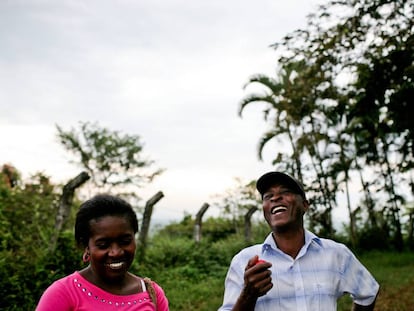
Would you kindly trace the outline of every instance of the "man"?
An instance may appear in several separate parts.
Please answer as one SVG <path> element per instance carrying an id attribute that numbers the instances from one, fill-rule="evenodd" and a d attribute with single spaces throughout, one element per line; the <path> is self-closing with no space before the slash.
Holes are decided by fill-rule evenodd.
<path id="1" fill-rule="evenodd" d="M 256 186 L 262 198 L 263 214 L 272 231 L 263 243 L 248 247 L 242 250 L 233 258 L 226 278 L 223 304 L 219 311 L 231 310 L 282 311 L 332 311 L 337 310 L 337 299 L 346 293 L 350 294 L 353 300 L 353 310 L 374 310 L 375 300 L 379 289 L 379 285 L 372 276 L 345 245 L 326 239 L 320 238 L 303 228 L 303 217 L 309 207 L 302 184 L 292 177 L 281 172 L 269 172 L 260 177 L 257 182 Z"/>

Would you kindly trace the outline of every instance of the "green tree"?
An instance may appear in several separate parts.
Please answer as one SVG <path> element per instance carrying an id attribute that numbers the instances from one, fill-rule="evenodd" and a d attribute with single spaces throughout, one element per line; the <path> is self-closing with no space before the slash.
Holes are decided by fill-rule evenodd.
<path id="1" fill-rule="evenodd" d="M 315 228 L 319 224 L 323 232 L 329 235 L 333 234 L 331 214 L 335 201 L 335 190 L 336 184 L 327 172 L 327 165 L 323 163 L 331 160 L 331 155 L 326 150 L 329 143 L 329 135 L 323 108 L 317 101 L 318 96 L 328 96 L 312 89 L 313 85 L 306 83 L 313 77 L 312 84 L 320 80 L 315 78 L 311 68 L 303 61 L 287 63 L 285 67 L 281 67 L 277 77 L 272 78 L 261 75 L 251 77 L 247 85 L 255 83 L 264 87 L 264 93 L 254 93 L 246 96 L 242 101 L 240 107 L 240 113 L 250 104 L 265 104 L 264 118 L 270 125 L 270 130 L 264 134 L 259 143 L 259 158 L 265 145 L 272 140 L 276 140 L 280 144 L 286 143 L 283 148 L 278 148 L 273 164 L 279 169 L 284 170 L 296 176 L 301 180 L 311 172 L 317 176 L 312 184 L 308 186 L 308 190 L 319 189 L 313 197 L 313 202 L 319 205 L 320 209 L 319 213 L 313 210 L 310 217 L 311 227 Z M 324 93 L 335 92 L 331 89 L 324 89 Z"/>
<path id="2" fill-rule="evenodd" d="M 248 97 L 241 104 L 242 109 L 246 103 L 261 100 L 270 103 L 269 108 L 264 111 L 266 116 L 273 114 L 280 116 L 294 127 L 287 130 L 286 126 L 268 119 L 271 129 L 265 140 L 261 139 L 261 146 L 273 138 L 293 132 L 299 135 L 286 142 L 295 149 L 291 153 L 293 159 L 300 159 L 300 166 L 296 165 L 295 174 L 305 180 L 313 180 L 308 185 L 309 190 L 322 191 L 322 196 L 314 199 L 320 210 L 318 221 L 329 219 L 329 212 L 336 204 L 336 196 L 341 190 L 347 193 L 347 204 L 351 221 L 351 234 L 355 240 L 356 209 L 351 207 L 349 196 L 349 184 L 358 182 L 351 176 L 358 176 L 365 196 L 366 208 L 370 217 L 377 215 L 374 210 L 383 212 L 385 222 L 376 218 L 370 220 L 370 225 L 376 226 L 382 223 L 390 228 L 395 247 L 402 249 L 402 239 L 399 209 L 406 199 L 399 185 L 407 185 L 412 176 L 414 144 L 413 125 L 407 112 L 408 103 L 414 92 L 414 36 L 414 1 L 344 0 L 334 0 L 322 5 L 315 14 L 309 15 L 306 29 L 300 29 L 286 36 L 273 46 L 279 54 L 278 65 L 280 69 L 279 76 L 283 77 L 291 68 L 295 68 L 295 74 L 276 88 L 269 88 L 267 81 L 276 81 L 266 77 L 261 77 L 260 81 L 270 92 L 261 97 Z M 374 207 L 373 202 L 378 201 L 372 196 L 386 193 L 389 198 L 380 197 L 385 204 Z M 274 163 L 281 167 L 281 161 L 293 162 L 286 156 L 276 155 Z"/>
<path id="3" fill-rule="evenodd" d="M 220 209 L 220 216 L 224 218 L 231 219 L 235 223 L 241 220 L 246 212 L 253 206 L 260 206 L 261 204 L 255 186 L 255 181 L 251 181 L 247 183 L 243 182 L 240 178 L 235 178 L 235 183 L 234 187 L 225 190 L 224 193 L 215 195 L 216 201 L 212 204 Z"/>
<path id="4" fill-rule="evenodd" d="M 63 130 L 61 127 L 57 126 L 59 140 L 66 150 L 72 153 L 76 158 L 75 163 L 88 172 L 91 177 L 91 181 L 99 188 L 105 190 L 111 190 L 124 188 L 129 185 L 141 186 L 143 182 L 151 182 L 153 178 L 162 173 L 162 169 L 153 169 L 154 162 L 148 159 L 143 156 L 143 146 L 139 136 L 123 134 L 117 131 L 112 131 L 106 128 L 100 127 L 97 123 L 81 122 L 78 129 L 73 128 L 68 131 Z"/>
<path id="5" fill-rule="evenodd" d="M 49 177 L 39 173 L 32 176 L 28 181 L 24 181 L 19 177 L 20 173 L 13 166 L 13 171 L 16 178 L 13 188 L 8 181 L 7 174 L 0 172 L 0 277 L 0 292 L 2 296 L 0 304 L 0 310 L 29 310 L 29 306 L 35 303 L 42 291 L 44 282 L 50 281 L 49 277 L 51 271 L 46 271 L 45 278 L 39 278 L 38 271 L 42 269 L 42 262 L 47 255 L 50 239 L 53 233 L 58 197 L 56 186 L 51 183 Z M 25 297 L 23 304 L 21 297 Z"/>
<path id="6" fill-rule="evenodd" d="M 274 78 L 259 74 L 252 76 L 246 84 L 245 88 L 253 84 L 258 84 L 262 86 L 265 92 L 260 93 L 253 93 L 248 95 L 241 101 L 239 113 L 241 117 L 245 108 L 252 104 L 264 104 L 264 121 L 270 123 L 270 129 L 261 137 L 258 147 L 258 156 L 261 161 L 264 148 L 268 142 L 274 139 L 281 141 L 287 139 L 290 148 L 288 152 L 278 151 L 275 159 L 273 163 L 285 163 L 285 169 L 292 173 L 297 173 L 299 178 L 302 178 L 301 150 L 298 144 L 298 139 L 301 135 L 299 124 L 302 117 L 300 113 L 302 105 L 298 107 L 294 104 L 289 96 L 294 86 L 293 80 L 297 73 L 300 63 L 295 64 L 291 64 L 285 68 L 281 69 L 278 76 Z"/>

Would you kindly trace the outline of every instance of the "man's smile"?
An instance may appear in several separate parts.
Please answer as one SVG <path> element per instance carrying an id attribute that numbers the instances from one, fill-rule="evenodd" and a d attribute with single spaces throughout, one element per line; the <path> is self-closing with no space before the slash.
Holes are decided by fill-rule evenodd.
<path id="1" fill-rule="evenodd" d="M 272 207 L 270 211 L 272 215 L 287 211 L 287 207 L 283 206 L 276 206 Z"/>

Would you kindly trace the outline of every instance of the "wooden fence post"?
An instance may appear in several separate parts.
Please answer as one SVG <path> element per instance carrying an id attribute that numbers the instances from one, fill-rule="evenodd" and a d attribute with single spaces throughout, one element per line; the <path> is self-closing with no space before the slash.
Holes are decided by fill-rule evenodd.
<path id="1" fill-rule="evenodd" d="M 202 218 L 204 214 L 207 210 L 209 206 L 209 204 L 208 203 L 204 203 L 196 215 L 194 230 L 194 238 L 196 243 L 199 243 L 201 239 L 201 232 L 202 222 Z"/>
<path id="2" fill-rule="evenodd" d="M 160 191 L 159 191 L 146 202 L 142 223 L 141 229 L 139 234 L 138 243 L 138 257 L 141 261 L 145 256 L 145 252 L 147 245 L 146 245 L 149 229 L 151 217 L 152 216 L 153 206 L 165 195 Z"/>
<path id="3" fill-rule="evenodd" d="M 245 215 L 244 218 L 245 236 L 245 241 L 247 242 L 251 242 L 252 238 L 251 229 L 251 219 L 252 215 L 259 209 L 255 206 L 252 206 Z"/>
<path id="4" fill-rule="evenodd" d="M 63 187 L 62 196 L 60 197 L 57 215 L 56 215 L 54 235 L 52 237 L 50 247 L 49 249 L 52 254 L 55 250 L 56 246 L 59 235 L 70 213 L 71 207 L 73 200 L 75 190 L 91 178 L 87 172 L 82 172 L 71 180 Z"/>

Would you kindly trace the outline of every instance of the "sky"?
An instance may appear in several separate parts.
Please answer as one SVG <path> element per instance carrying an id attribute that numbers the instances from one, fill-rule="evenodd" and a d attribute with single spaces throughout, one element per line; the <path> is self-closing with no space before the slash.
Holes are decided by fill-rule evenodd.
<path id="1" fill-rule="evenodd" d="M 92 0 L 88 1 L 66 0 L 0 0 L 0 164 L 11 163 L 27 178 L 39 171 L 51 177 L 52 182 L 65 183 L 80 173 L 80 168 L 71 163 L 73 159 L 58 142 L 56 124 L 67 131 L 83 122 L 97 122 L 100 126 L 129 135 L 138 135 L 144 146 L 143 154 L 166 170 L 152 184 L 135 190 L 145 201 L 160 190 L 165 195 L 154 207 L 152 222 L 159 223 L 181 220 L 185 214 L 196 214 L 204 203 L 213 203 L 215 197 L 236 186 L 235 178 L 248 182 L 273 169 L 271 162 L 278 146 L 274 144 L 266 148 L 263 162 L 257 158 L 257 143 L 267 127 L 263 120 L 262 106 L 254 105 L 245 108 L 242 118 L 238 116 L 239 103 L 253 89 L 243 88 L 250 76 L 259 73 L 275 75 L 277 55 L 270 45 L 281 40 L 287 34 L 306 25 L 306 16 L 314 11 L 322 0 L 259 0 L 211 0 L 207 1 L 161 0 Z M 204 215 L 208 216 L 218 212 L 212 206 Z"/>

